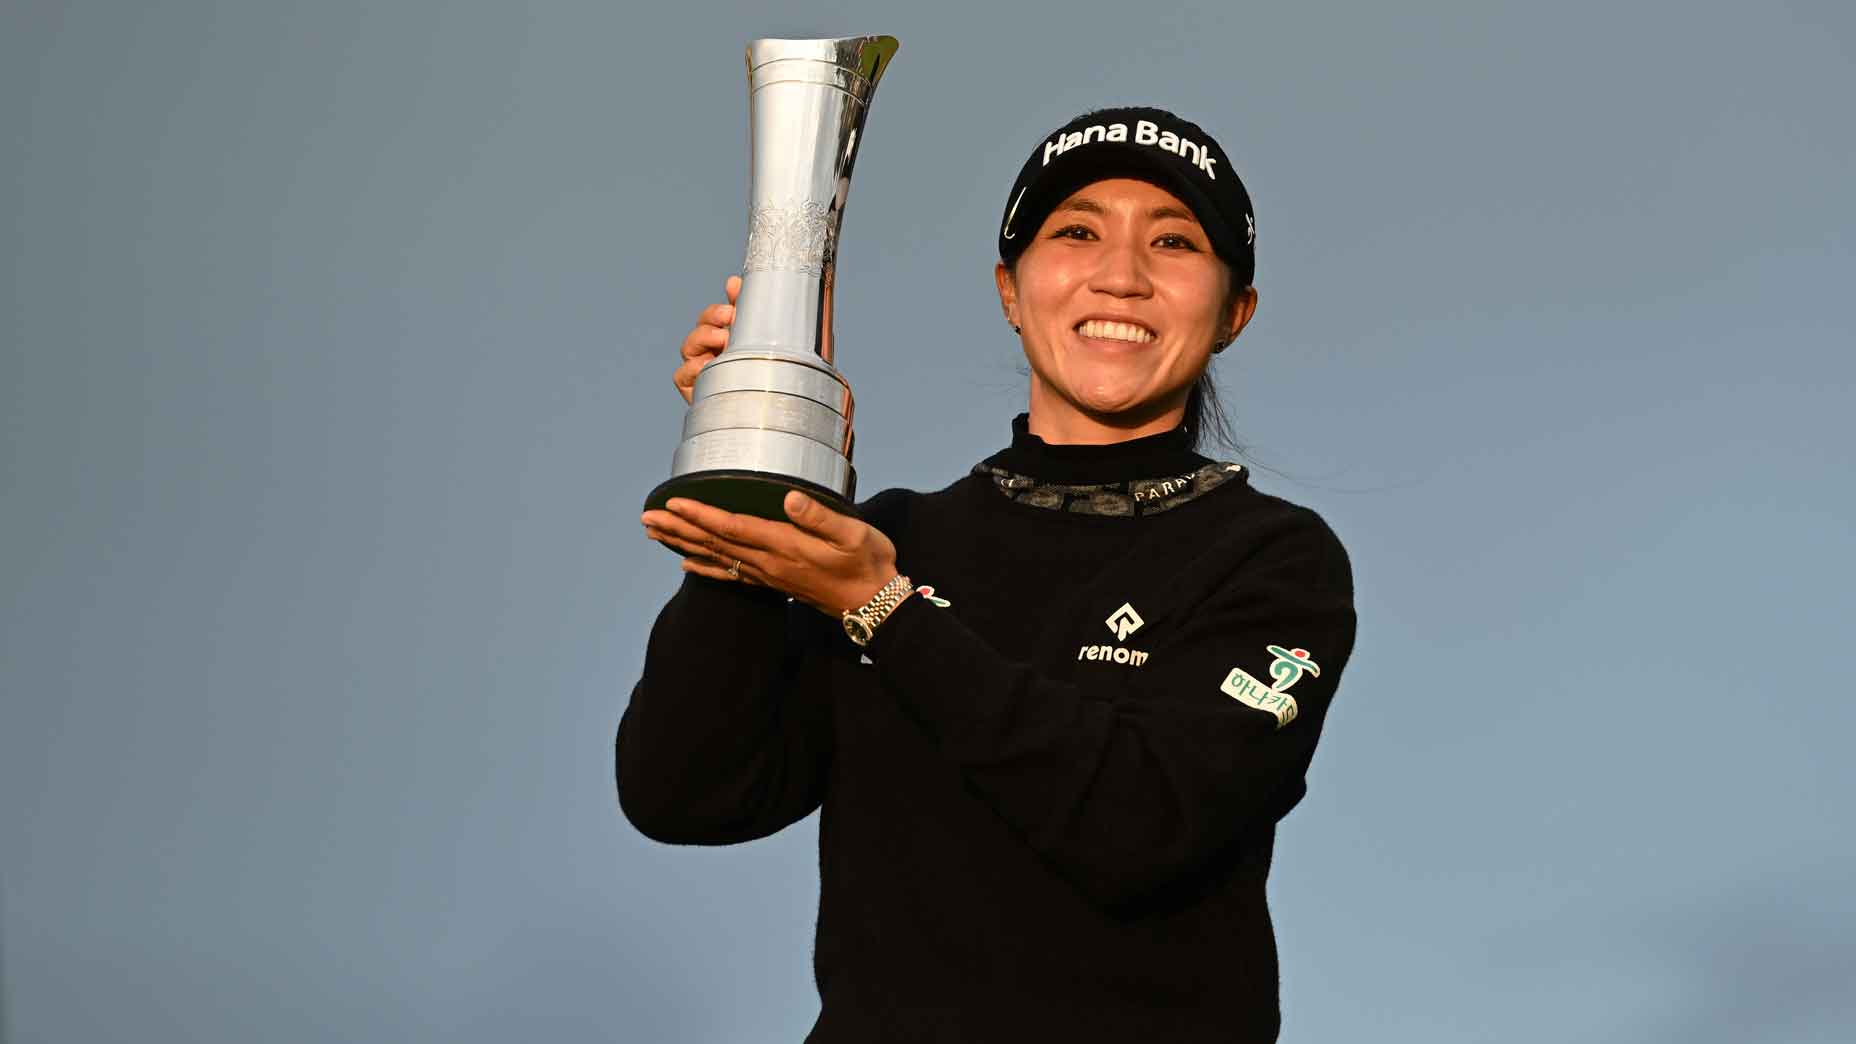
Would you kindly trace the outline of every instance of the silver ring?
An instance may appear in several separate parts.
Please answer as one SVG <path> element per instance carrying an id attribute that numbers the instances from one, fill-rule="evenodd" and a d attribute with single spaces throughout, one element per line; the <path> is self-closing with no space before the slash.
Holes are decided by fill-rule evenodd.
<path id="1" fill-rule="evenodd" d="M 737 558 L 728 570 L 728 575 L 731 580 L 740 580 L 740 570 L 741 560 Z"/>

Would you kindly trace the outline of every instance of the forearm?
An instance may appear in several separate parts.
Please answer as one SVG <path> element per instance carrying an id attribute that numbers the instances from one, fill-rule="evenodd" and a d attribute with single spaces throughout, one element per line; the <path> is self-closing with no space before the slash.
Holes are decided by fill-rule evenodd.
<path id="1" fill-rule="evenodd" d="M 723 843 L 766 836 L 816 808 L 829 727 L 818 706 L 820 694 L 802 692 L 803 638 L 784 595 L 690 576 L 660 614 L 650 635 L 642 676 L 621 719 L 615 743 L 615 774 L 622 809 L 639 830 L 660 840 L 690 843 Z"/>
<path id="2" fill-rule="evenodd" d="M 1332 689 L 1352 644 L 1351 600 L 1336 597 L 1273 613 L 1271 620 L 1323 650 L 1325 678 L 1297 689 L 1302 713 L 1288 724 L 1219 690 L 1248 629 L 1230 612 L 1196 636 L 1154 652 L 1135 682 L 1086 686 L 998 652 L 952 612 L 912 597 L 885 622 L 870 650 L 886 690 L 1003 821 L 1052 867 L 1100 905 L 1117 906 L 1189 877 L 1220 857 L 1238 836 L 1276 821 L 1298 797 Z"/>

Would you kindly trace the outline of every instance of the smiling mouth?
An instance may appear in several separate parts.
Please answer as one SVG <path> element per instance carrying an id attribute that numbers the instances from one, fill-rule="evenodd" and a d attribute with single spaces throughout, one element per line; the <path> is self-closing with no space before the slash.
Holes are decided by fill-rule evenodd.
<path id="1" fill-rule="evenodd" d="M 1147 343 L 1156 339 L 1154 332 L 1136 324 L 1093 319 L 1079 323 L 1076 329 L 1082 336 L 1089 338 L 1137 343 Z"/>

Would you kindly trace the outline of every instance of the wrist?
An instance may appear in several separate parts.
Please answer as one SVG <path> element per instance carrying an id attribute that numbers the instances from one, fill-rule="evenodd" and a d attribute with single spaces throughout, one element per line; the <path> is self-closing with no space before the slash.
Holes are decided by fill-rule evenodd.
<path id="1" fill-rule="evenodd" d="M 847 637 L 859 646 L 867 646 L 882 622 L 916 590 L 912 582 L 907 576 L 898 572 L 862 605 L 842 612 L 841 621 Z"/>
<path id="2" fill-rule="evenodd" d="M 860 582 L 852 591 L 863 591 L 861 598 L 854 593 L 847 596 L 848 609 L 840 609 L 840 614 L 847 611 L 853 613 L 868 605 L 879 596 L 902 572 L 892 564 L 886 568 L 873 573 L 870 578 Z"/>

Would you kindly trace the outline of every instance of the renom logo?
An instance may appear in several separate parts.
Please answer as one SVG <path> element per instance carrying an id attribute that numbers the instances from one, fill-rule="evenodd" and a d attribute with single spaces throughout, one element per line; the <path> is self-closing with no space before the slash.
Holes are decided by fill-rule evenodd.
<path id="1" fill-rule="evenodd" d="M 1110 630 L 1114 632 L 1118 641 L 1123 641 L 1142 626 L 1144 621 L 1130 603 L 1124 603 L 1105 621 Z"/>
<path id="2" fill-rule="evenodd" d="M 1146 651 L 1129 649 L 1119 645 L 1097 644 L 1084 644 L 1079 649 L 1077 660 L 1105 661 L 1137 667 L 1145 663 L 1149 655 Z M 1124 603 L 1109 616 L 1105 622 L 1118 641 L 1124 640 L 1144 625 L 1144 621 L 1130 603 Z"/>
<path id="3" fill-rule="evenodd" d="M 1136 667 L 1143 665 L 1149 656 L 1148 652 L 1140 650 L 1132 650 L 1125 647 L 1103 645 L 1085 645 L 1079 648 L 1078 660 L 1097 660 L 1125 664 Z"/>

